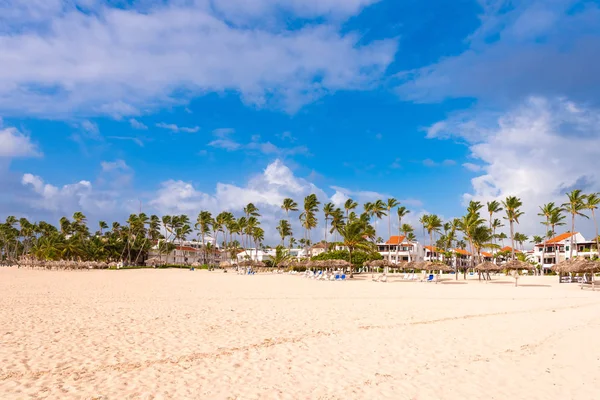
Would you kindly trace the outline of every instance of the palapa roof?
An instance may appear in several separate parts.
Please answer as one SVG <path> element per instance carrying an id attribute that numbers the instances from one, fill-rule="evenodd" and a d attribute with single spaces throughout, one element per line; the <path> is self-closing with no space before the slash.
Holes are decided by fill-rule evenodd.
<path id="1" fill-rule="evenodd" d="M 502 267 L 491 262 L 487 261 L 485 261 L 476 266 L 475 269 L 479 270 L 480 271 L 498 271 L 502 270 Z"/>
<path id="2" fill-rule="evenodd" d="M 383 260 L 374 260 L 365 262 L 365 265 L 372 267 L 394 267 L 397 265 L 390 262 L 390 261 L 386 259 L 381 259 Z"/>
<path id="3" fill-rule="evenodd" d="M 572 273 L 591 272 L 595 272 L 600 270 L 600 263 L 596 261 L 592 261 L 588 259 L 581 257 L 571 259 L 563 260 L 552 267 L 552 270 L 559 273 Z"/>
<path id="4" fill-rule="evenodd" d="M 525 262 L 518 260 L 513 260 L 501 266 L 502 269 L 513 270 L 531 270 L 535 269 L 535 266 L 526 262 Z"/>

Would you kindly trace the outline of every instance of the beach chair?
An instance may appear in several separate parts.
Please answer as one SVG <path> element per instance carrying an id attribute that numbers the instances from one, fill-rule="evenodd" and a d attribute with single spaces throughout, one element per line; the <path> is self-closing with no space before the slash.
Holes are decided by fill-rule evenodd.
<path id="1" fill-rule="evenodd" d="M 378 276 L 372 278 L 372 281 L 377 282 L 379 282 L 380 278 L 379 274 Z"/>
<path id="2" fill-rule="evenodd" d="M 345 281 L 346 279 L 346 275 L 344 274 L 342 274 L 340 278 L 341 281 Z"/>
<path id="3" fill-rule="evenodd" d="M 433 282 L 435 277 L 434 274 L 429 274 L 429 275 L 425 281 L 426 282 Z"/>
<path id="4" fill-rule="evenodd" d="M 335 279 L 336 281 L 341 279 L 341 278 L 340 274 L 336 274 L 335 277 Z"/>
<path id="5" fill-rule="evenodd" d="M 387 275 L 383 274 L 384 275 L 380 278 L 379 282 L 387 282 Z"/>
<path id="6" fill-rule="evenodd" d="M 406 273 L 405 273 L 402 279 L 405 280 L 409 280 L 410 278 L 410 274 Z"/>

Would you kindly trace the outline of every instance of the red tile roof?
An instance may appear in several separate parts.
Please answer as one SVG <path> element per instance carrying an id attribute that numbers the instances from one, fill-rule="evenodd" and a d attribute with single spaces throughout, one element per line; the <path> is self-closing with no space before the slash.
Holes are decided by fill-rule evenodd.
<path id="1" fill-rule="evenodd" d="M 546 241 L 546 244 L 556 244 L 570 238 L 578 233 L 578 232 L 573 233 L 571 232 L 566 232 L 564 233 L 556 236 Z M 541 243 L 536 245 L 537 246 L 544 246 Z"/>
<path id="2" fill-rule="evenodd" d="M 462 255 L 471 255 L 471 253 L 466 250 L 462 249 L 454 249 L 454 253 L 455 252 Z"/>
<path id="3" fill-rule="evenodd" d="M 387 242 L 385 242 L 385 244 L 390 245 L 395 245 L 402 244 L 403 240 L 404 242 L 405 237 L 404 235 L 400 236 L 396 235 L 397 236 L 391 236 Z"/>
<path id="4" fill-rule="evenodd" d="M 481 254 L 482 256 L 490 258 L 493 256 L 492 254 L 488 252 L 483 252 L 482 250 Z"/>
<path id="5" fill-rule="evenodd" d="M 512 248 L 510 246 L 506 246 L 501 249 L 500 250 L 500 251 L 505 252 L 507 251 L 510 252 L 512 251 Z M 522 252 L 516 249 L 515 250 L 516 253 L 520 253 Z"/>
<path id="6" fill-rule="evenodd" d="M 177 245 L 176 250 L 179 250 L 191 252 L 198 252 L 201 250 L 188 246 L 178 246 Z"/>
<path id="7" fill-rule="evenodd" d="M 432 251 L 432 246 L 424 246 L 424 248 L 430 251 L 437 252 L 441 251 L 439 250 L 441 249 L 438 249 L 435 247 L 434 246 Z"/>

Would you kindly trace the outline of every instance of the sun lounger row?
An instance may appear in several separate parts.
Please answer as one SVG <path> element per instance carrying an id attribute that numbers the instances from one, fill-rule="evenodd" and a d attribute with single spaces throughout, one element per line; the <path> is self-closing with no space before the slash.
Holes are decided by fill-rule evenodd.
<path id="1" fill-rule="evenodd" d="M 324 271 L 312 272 L 314 271 L 305 271 L 304 277 L 309 279 L 329 281 L 346 281 L 346 275 L 343 273 L 336 273 Z"/>

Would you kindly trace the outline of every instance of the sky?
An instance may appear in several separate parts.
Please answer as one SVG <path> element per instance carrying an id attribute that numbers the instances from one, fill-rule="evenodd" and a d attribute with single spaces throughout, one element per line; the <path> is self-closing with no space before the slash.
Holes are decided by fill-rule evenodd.
<path id="1" fill-rule="evenodd" d="M 60 217 L 81 210 L 93 226 L 100 220 L 124 221 L 130 213 L 198 215 L 201 210 L 239 212 L 250 201 L 260 209 L 268 244 L 277 243 L 276 223 L 284 216 L 279 206 L 286 196 L 301 202 L 307 194 L 316 193 L 321 202 L 343 203 L 349 196 L 360 202 L 395 197 L 412 212 L 406 220 L 417 228 L 420 215 L 434 212 L 446 220 L 463 215 L 468 200 L 488 201 L 512 195 L 522 198 L 525 213 L 517 230 L 531 236 L 543 233 L 538 207 L 550 201 L 563 204 L 570 189 L 600 192 L 600 2 L 564 0 L 523 1 L 481 0 L 253 0 L 0 0 L 0 188 L 0 219 L 10 215 L 56 223 Z M 578 219 L 576 228 L 591 239 L 593 223 Z M 377 222 L 379 236 L 388 237 L 387 219 Z M 302 237 L 300 226 L 294 221 L 295 237 Z M 312 238 L 323 235 L 322 223 Z"/>

